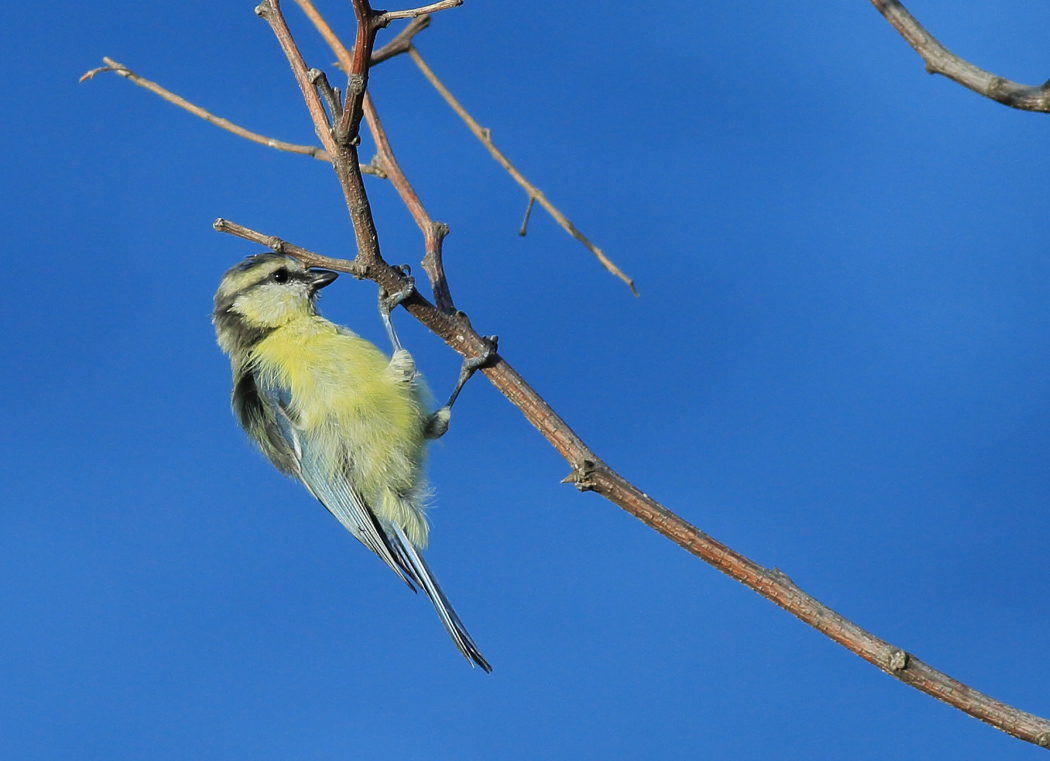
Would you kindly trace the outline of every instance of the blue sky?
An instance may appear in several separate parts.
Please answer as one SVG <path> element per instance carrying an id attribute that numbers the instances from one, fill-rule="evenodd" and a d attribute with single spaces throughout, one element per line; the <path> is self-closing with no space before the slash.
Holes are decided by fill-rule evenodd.
<path id="1" fill-rule="evenodd" d="M 210 300 L 223 270 L 258 248 L 210 230 L 219 215 L 332 256 L 352 256 L 350 223 L 328 166 L 237 140 L 113 76 L 76 84 L 106 54 L 224 117 L 281 140 L 314 141 L 299 94 L 268 28 L 246 3 L 25 4 L 7 14 L 2 40 L 13 64 L 0 85 L 6 295 L 0 301 L 7 422 L 0 459 L 0 745 L 10 759 L 742 759 L 1041 759 L 1042 753 L 901 685 L 604 502 L 559 483 L 568 466 L 484 379 L 470 383 L 429 463 L 436 496 L 429 561 L 495 672 L 469 669 L 423 598 L 412 594 L 318 505 L 250 449 L 228 411 L 229 371 L 209 326 Z M 405 58 L 376 68 L 370 87 L 399 159 L 433 216 L 451 225 L 445 256 L 456 303 L 604 459 L 673 510 L 756 561 L 783 569 L 804 589 L 869 630 L 978 689 L 1039 715 L 1050 716 L 1049 690 L 1050 260 L 1044 222 L 1050 189 L 1045 116 L 1012 111 L 923 72 L 921 62 L 868 3 L 574 3 L 569 6 L 468 0 L 417 39 L 425 58 L 521 169 L 638 283 L 638 300 L 538 210 L 525 239 L 516 236 L 526 200 Z M 1001 75 L 1034 85 L 1050 76 L 1050 9 L 1038 3 L 924 1 L 908 6 L 947 46 Z M 423 255 L 419 233 L 389 186 L 368 181 L 385 257 L 415 265 Z M 324 293 L 325 315 L 381 342 L 374 286 L 344 277 Z M 394 320 L 439 398 L 454 382 L 459 358 L 402 312 Z M 284 4 L 310 64 L 331 70 L 331 56 L 291 2 Z M 349 23 L 348 2 L 320 6 L 334 24 Z"/>

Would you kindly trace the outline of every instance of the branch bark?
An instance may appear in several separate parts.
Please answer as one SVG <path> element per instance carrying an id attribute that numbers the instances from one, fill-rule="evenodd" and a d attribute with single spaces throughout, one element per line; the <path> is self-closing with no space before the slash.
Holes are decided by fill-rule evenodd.
<path id="1" fill-rule="evenodd" d="M 766 598 L 831 639 L 893 677 L 1012 736 L 1044 748 L 1050 748 L 1050 721 L 1020 710 L 976 690 L 926 664 L 913 655 L 876 637 L 804 592 L 779 570 L 767 569 L 706 534 L 638 489 L 603 462 L 502 356 L 496 353 L 481 371 L 570 464 L 572 471 L 565 481 L 575 484 L 580 491 L 594 491 L 708 564 Z M 483 356 L 486 344 L 461 313 L 445 314 L 416 292 L 403 304 L 409 313 L 466 358 Z M 318 266 L 374 280 L 390 291 L 398 286 L 396 273 L 362 267 L 358 261 L 339 261 L 290 245 L 280 239 L 220 219 L 215 222 L 216 229 L 300 258 L 305 266 Z"/>
<path id="2" fill-rule="evenodd" d="M 933 37 L 904 7 L 898 0 L 870 0 L 872 4 L 922 58 L 928 73 L 942 75 L 983 96 L 1013 108 L 1044 113 L 1050 111 L 1050 81 L 1039 86 L 1030 86 L 1017 83 L 991 73 L 971 64 L 950 51 Z"/>

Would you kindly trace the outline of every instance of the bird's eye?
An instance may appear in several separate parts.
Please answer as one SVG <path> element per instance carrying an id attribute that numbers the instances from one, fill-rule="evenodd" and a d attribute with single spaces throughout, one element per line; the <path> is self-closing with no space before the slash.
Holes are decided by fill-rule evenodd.
<path id="1" fill-rule="evenodd" d="M 284 283 L 288 282 L 289 278 L 289 274 L 288 270 L 284 268 L 280 268 L 274 272 L 271 276 L 272 282 L 280 283 Z"/>

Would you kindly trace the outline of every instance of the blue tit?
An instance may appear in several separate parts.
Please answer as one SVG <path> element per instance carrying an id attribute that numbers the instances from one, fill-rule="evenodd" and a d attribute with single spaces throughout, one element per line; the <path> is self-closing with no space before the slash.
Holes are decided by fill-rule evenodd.
<path id="1" fill-rule="evenodd" d="M 424 403 L 426 392 L 410 354 L 400 347 L 389 321 L 389 306 L 383 314 L 395 351 L 390 359 L 373 344 L 320 316 L 316 308 L 317 292 L 337 279 L 336 272 L 305 268 L 293 257 L 269 253 L 252 256 L 225 273 L 214 299 L 213 321 L 219 346 L 230 358 L 233 376 L 232 409 L 241 425 L 279 472 L 297 479 L 352 535 L 384 561 L 411 589 L 421 588 L 431 600 L 445 628 L 461 653 L 488 673 L 490 669 L 419 552 L 427 546 L 428 526 L 424 513 L 427 488 L 424 473 L 426 439 L 441 436 L 448 427 L 449 405 L 431 414 Z"/>

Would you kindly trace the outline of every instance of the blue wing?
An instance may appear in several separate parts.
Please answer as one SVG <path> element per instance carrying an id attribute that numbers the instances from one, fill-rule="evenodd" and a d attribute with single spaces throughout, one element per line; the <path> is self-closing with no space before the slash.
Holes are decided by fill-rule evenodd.
<path id="1" fill-rule="evenodd" d="M 421 588 L 432 602 L 442 623 L 462 655 L 489 673 L 492 668 L 482 655 L 420 554 L 399 526 L 378 519 L 360 494 L 339 472 L 327 467 L 322 459 L 325 454 L 311 447 L 309 438 L 297 426 L 290 411 L 290 395 L 289 390 L 258 382 L 259 394 L 264 404 L 274 411 L 277 433 L 290 451 L 293 472 L 316 499 L 357 539 L 376 554 L 412 589 Z"/>
<path id="2" fill-rule="evenodd" d="M 330 468 L 323 467 L 321 460 L 322 453 L 310 445 L 310 441 L 296 425 L 289 411 L 290 395 L 289 390 L 258 382 L 260 398 L 274 411 L 279 434 L 289 447 L 294 463 L 294 474 L 317 500 L 358 540 L 377 555 L 411 588 L 415 589 L 412 583 L 425 587 L 410 566 L 406 567 L 402 560 L 403 548 L 397 547 L 362 497 L 345 478 L 336 473 L 335 478 L 330 477 Z"/>

